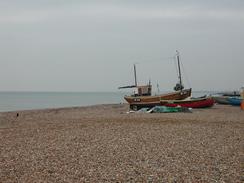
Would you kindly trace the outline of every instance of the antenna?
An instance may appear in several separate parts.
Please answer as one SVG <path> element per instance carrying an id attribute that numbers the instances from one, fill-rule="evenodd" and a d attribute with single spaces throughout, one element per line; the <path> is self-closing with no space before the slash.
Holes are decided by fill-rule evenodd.
<path id="1" fill-rule="evenodd" d="M 158 93 L 160 93 L 159 84 L 157 82 L 157 87 Z"/>
<path id="2" fill-rule="evenodd" d="M 134 64 L 134 72 L 135 84 L 136 88 L 137 86 L 137 81 L 136 68 L 136 64 Z"/>
<path id="3" fill-rule="evenodd" d="M 180 87 L 181 85 L 182 87 L 182 83 L 181 72 L 180 64 L 179 57 L 179 53 L 177 49 L 176 51 L 177 60 L 178 64 L 179 76 Z"/>

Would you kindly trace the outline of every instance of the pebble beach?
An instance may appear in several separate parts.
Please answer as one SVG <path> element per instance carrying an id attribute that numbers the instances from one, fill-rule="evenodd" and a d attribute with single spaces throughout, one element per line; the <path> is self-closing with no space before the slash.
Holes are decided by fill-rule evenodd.
<path id="1" fill-rule="evenodd" d="M 128 104 L 109 104 L 83 107 L 37 110 L 10 112 L 0 112 L 0 182 L 7 183 L 21 182 L 25 183 L 40 182 L 194 182 L 221 182 L 232 183 L 244 182 L 244 111 L 237 107 L 225 105 L 217 105 L 207 109 L 193 109 L 192 113 L 166 113 L 156 114 L 136 113 L 126 114 L 129 109 Z"/>

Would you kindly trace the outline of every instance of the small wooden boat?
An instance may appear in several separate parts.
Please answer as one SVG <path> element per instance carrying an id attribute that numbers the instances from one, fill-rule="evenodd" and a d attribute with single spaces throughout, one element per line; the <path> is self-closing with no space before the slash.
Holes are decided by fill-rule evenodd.
<path id="1" fill-rule="evenodd" d="M 169 107 L 176 107 L 178 106 L 190 108 L 203 108 L 212 107 L 214 104 L 214 100 L 210 97 L 207 97 L 203 98 L 199 98 L 182 100 L 162 100 L 160 101 L 160 105 L 166 106 Z"/>
<path id="2" fill-rule="evenodd" d="M 213 100 L 214 98 L 215 103 L 222 104 L 226 104 L 224 105 L 230 104 L 229 100 L 227 99 L 230 97 L 226 96 L 212 96 Z"/>
<path id="3" fill-rule="evenodd" d="M 151 96 L 145 96 L 141 95 L 137 96 L 133 95 L 134 96 L 125 96 L 124 99 L 130 104 L 130 108 L 135 110 L 135 109 L 137 110 L 144 107 L 153 107 L 157 105 L 160 105 L 160 101 L 163 100 L 181 100 L 186 98 L 190 96 L 191 94 L 191 89 L 184 89 L 186 90 L 177 91 L 163 94 L 159 95 Z"/>
<path id="4" fill-rule="evenodd" d="M 230 97 L 228 98 L 229 104 L 236 106 L 240 106 L 243 99 L 239 97 Z"/>

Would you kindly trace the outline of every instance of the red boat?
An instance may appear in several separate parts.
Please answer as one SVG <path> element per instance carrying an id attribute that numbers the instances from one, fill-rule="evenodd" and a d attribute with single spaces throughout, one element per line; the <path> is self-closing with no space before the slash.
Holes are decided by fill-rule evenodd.
<path id="1" fill-rule="evenodd" d="M 214 100 L 210 97 L 206 97 L 202 98 L 189 99 L 183 100 L 162 100 L 160 101 L 160 105 L 166 106 L 169 107 L 174 107 L 178 106 L 190 108 L 203 108 L 212 107 L 214 104 Z"/>

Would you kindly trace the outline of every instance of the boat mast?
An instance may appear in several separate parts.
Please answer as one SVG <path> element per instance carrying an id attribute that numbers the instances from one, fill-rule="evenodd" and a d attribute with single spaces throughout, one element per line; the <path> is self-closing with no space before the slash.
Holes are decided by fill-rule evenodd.
<path id="1" fill-rule="evenodd" d="M 136 68 L 136 64 L 134 64 L 134 72 L 135 84 L 136 88 L 137 86 L 137 81 Z"/>
<path id="2" fill-rule="evenodd" d="M 176 52 L 177 53 L 176 56 L 177 56 L 177 62 L 178 62 L 179 80 L 180 83 L 179 83 L 181 87 L 182 88 L 183 85 L 182 85 L 181 68 L 180 69 L 179 52 L 176 50 Z M 182 89 L 181 89 L 182 90 Z"/>
<path id="3" fill-rule="evenodd" d="M 136 64 L 134 64 L 134 74 L 135 84 L 134 85 L 124 86 L 117 88 L 119 89 L 132 88 L 134 88 L 138 86 L 137 84 L 137 80 L 136 69 Z"/>

